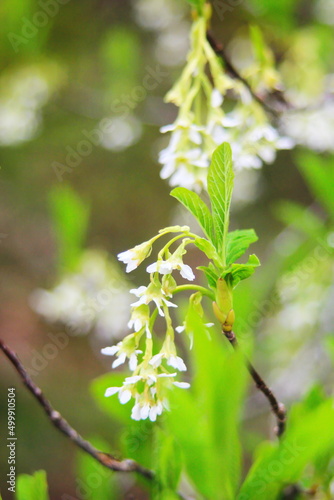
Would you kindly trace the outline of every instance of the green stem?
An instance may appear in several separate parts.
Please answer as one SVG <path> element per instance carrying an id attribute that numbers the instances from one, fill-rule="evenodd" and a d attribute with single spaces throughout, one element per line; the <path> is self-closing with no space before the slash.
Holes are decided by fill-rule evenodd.
<path id="1" fill-rule="evenodd" d="M 198 237 L 192 233 L 187 233 L 189 232 L 178 235 L 174 237 L 159 251 L 158 258 L 161 258 L 167 251 L 173 243 L 182 238 L 192 237 L 194 238 Z M 190 241 L 186 244 L 192 243 L 192 241 Z"/>
<path id="2" fill-rule="evenodd" d="M 184 291 L 197 291 L 201 293 L 203 295 L 208 297 L 212 300 L 214 301 L 215 299 L 213 292 L 201 286 L 197 285 L 181 285 L 176 287 L 176 288 L 173 292 L 173 294 Z"/>

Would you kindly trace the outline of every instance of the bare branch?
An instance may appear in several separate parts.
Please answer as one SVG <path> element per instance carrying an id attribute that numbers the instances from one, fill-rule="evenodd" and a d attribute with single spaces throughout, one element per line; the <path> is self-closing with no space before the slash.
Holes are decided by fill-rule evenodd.
<path id="1" fill-rule="evenodd" d="M 33 382 L 16 354 L 0 339 L 0 348 L 19 374 L 23 383 L 39 403 L 54 426 L 72 441 L 78 447 L 90 455 L 102 465 L 114 471 L 123 472 L 135 472 L 150 480 L 154 479 L 154 474 L 151 470 L 147 469 L 131 459 L 118 460 L 110 454 L 97 450 L 91 443 L 82 438 L 78 432 L 68 424 L 68 422 L 62 417 L 60 413 L 53 408 L 50 403 L 43 394 L 41 389 Z"/>
<path id="2" fill-rule="evenodd" d="M 272 391 L 265 382 L 247 358 L 246 359 L 246 364 L 249 372 L 254 381 L 257 388 L 262 392 L 269 402 L 271 409 L 277 420 L 277 424 L 276 433 L 278 437 L 281 437 L 285 430 L 286 422 L 286 410 L 284 405 L 280 403 Z M 235 350 L 239 345 L 236 337 L 233 331 L 225 331 L 223 327 L 223 333 Z"/>

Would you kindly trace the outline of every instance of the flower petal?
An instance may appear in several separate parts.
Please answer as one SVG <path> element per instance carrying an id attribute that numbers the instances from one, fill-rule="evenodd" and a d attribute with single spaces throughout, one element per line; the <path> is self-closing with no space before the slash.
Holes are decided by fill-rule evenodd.
<path id="1" fill-rule="evenodd" d="M 107 388 L 104 395 L 105 397 L 109 397 L 119 392 L 121 388 L 119 387 L 111 387 Z"/>

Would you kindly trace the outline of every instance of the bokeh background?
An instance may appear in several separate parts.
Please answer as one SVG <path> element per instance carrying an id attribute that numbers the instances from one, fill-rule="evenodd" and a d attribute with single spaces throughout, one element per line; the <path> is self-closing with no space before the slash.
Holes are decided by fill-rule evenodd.
<path id="1" fill-rule="evenodd" d="M 158 129 L 174 120 L 177 110 L 162 99 L 179 74 L 186 57 L 191 17 L 187 2 L 179 0 L 14 0 L 2 0 L 0 7 L 0 256 L 0 336 L 14 349 L 52 403 L 83 436 L 105 441 L 112 451 L 121 453 L 122 426 L 93 399 L 90 382 L 110 370 L 99 350 L 127 332 L 128 288 L 145 283 L 145 269 L 137 269 L 129 278 L 114 260 L 117 253 L 144 241 L 168 224 L 189 222 L 169 194 L 170 188 L 159 176 L 158 152 L 167 144 Z M 215 2 L 212 27 L 237 67 L 242 68 L 250 53 L 248 25 L 258 23 L 275 54 L 289 97 L 304 110 L 276 124 L 294 137 L 298 144 L 295 150 L 279 152 L 276 162 L 259 170 L 244 170 L 237 173 L 232 218 L 232 228 L 254 227 L 260 239 L 254 248 L 263 266 L 249 282 L 238 289 L 236 306 L 241 338 L 252 338 L 256 346 L 255 355 L 257 365 L 287 405 L 303 396 L 314 382 L 322 382 L 329 391 L 332 382 L 331 367 L 333 311 L 334 183 L 333 165 L 334 109 L 333 40 L 334 6 L 333 0 L 233 1 Z M 5 488 L 6 459 L 3 434 L 6 424 L 6 398 L 8 386 L 17 387 L 17 472 L 26 473 L 46 469 L 52 500 L 67 494 L 77 498 L 100 498 L 97 493 L 78 492 L 86 468 L 73 445 L 52 427 L 38 405 L 24 389 L 12 367 L 2 355 L 0 365 L 0 426 L 1 430 L 0 481 L 4 500 L 9 498 Z M 259 439 L 270 436 L 272 424 L 265 401 L 250 387 L 244 419 L 244 443 L 250 453 Z M 114 498 L 148 498 L 145 488 L 125 477 L 113 480 Z M 76 309 L 85 292 L 90 296 L 83 318 Z M 201 265 L 195 249 L 188 255 L 192 265 Z M 53 300 L 44 292 L 63 283 Z M 108 133 L 101 133 L 101 121 L 109 119 Z M 59 312 L 65 308 L 67 325 Z"/>

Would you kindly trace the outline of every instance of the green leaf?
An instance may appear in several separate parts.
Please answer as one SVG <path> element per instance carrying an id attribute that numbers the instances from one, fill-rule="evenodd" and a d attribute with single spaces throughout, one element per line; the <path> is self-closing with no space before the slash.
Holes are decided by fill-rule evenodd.
<path id="1" fill-rule="evenodd" d="M 219 257 L 213 244 L 205 238 L 197 237 L 194 242 L 194 243 L 209 259 L 214 261 L 218 266 L 220 262 L 220 261 Z"/>
<path id="2" fill-rule="evenodd" d="M 208 192 L 210 197 L 212 208 L 212 213 L 215 232 L 215 245 L 219 253 L 222 251 L 222 257 L 223 263 L 225 266 L 226 246 L 226 241 L 228 232 L 229 220 L 229 214 L 233 188 L 233 183 L 234 175 L 232 165 L 232 154 L 230 144 L 224 143 L 214 151 L 208 174 Z"/>
<path id="3" fill-rule="evenodd" d="M 259 27 L 255 25 L 251 25 L 250 28 L 250 35 L 253 49 L 257 60 L 262 63 L 265 63 L 266 61 L 265 55 L 266 47 L 264 40 L 263 35 Z"/>
<path id="4" fill-rule="evenodd" d="M 243 255 L 250 245 L 258 240 L 258 237 L 253 229 L 249 229 L 247 230 L 238 230 L 228 233 L 227 237 L 226 256 L 226 264 L 228 265 L 232 264 Z"/>
<path id="5" fill-rule="evenodd" d="M 309 186 L 309 188 L 317 198 L 329 212 L 333 221 L 334 218 L 334 202 L 333 191 L 334 179 L 333 158 L 322 158 L 320 155 L 304 154 L 298 157 L 298 166 L 301 172 L 304 176 Z"/>
<path id="6" fill-rule="evenodd" d="M 215 288 L 216 288 L 217 281 L 219 277 L 219 273 L 212 263 L 209 263 L 209 266 L 199 266 L 196 268 L 204 272 L 208 281 L 210 287 Z"/>
<path id="7" fill-rule="evenodd" d="M 46 472 L 42 470 L 36 471 L 33 475 L 29 475 L 23 474 L 18 476 L 17 481 L 17 487 L 16 500 L 49 500 L 47 481 L 46 476 Z"/>
<path id="8" fill-rule="evenodd" d="M 232 264 L 230 274 L 232 278 L 232 284 L 235 288 L 239 282 L 246 279 L 251 276 L 254 272 L 256 267 L 260 266 L 260 262 L 258 258 L 255 254 L 251 254 L 248 261 L 246 264 Z"/>
<path id="9" fill-rule="evenodd" d="M 175 198 L 187 208 L 197 220 L 205 234 L 212 242 L 214 235 L 213 230 L 213 221 L 209 209 L 202 199 L 195 193 L 183 187 L 179 187 L 172 190 L 170 195 Z"/>
<path id="10" fill-rule="evenodd" d="M 69 187 L 58 187 L 51 190 L 50 201 L 51 209 L 58 246 L 59 256 L 59 264 L 67 270 L 73 270 L 77 264 L 79 258 L 81 254 L 84 241 L 86 235 L 89 216 L 89 209 L 74 191 Z"/>
<path id="11" fill-rule="evenodd" d="M 211 338 L 208 337 L 208 330 L 204 323 L 206 322 L 195 308 L 189 308 L 186 321 L 186 331 L 194 333 L 193 364 L 195 374 L 190 394 L 194 400 L 196 423 L 188 422 L 188 414 L 186 419 L 181 417 L 179 408 L 171 410 L 178 412 L 179 424 L 178 431 L 182 440 L 184 434 L 188 434 L 187 439 L 192 440 L 193 444 L 192 454 L 196 449 L 196 441 L 199 436 L 204 437 L 206 444 L 207 461 L 206 469 L 208 469 L 205 480 L 198 476 L 196 457 L 185 455 L 188 471 L 200 492 L 207 498 L 227 500 L 234 500 L 239 483 L 241 470 L 241 453 L 239 433 L 239 425 L 241 409 L 243 404 L 247 372 L 244 365 L 241 354 L 230 350 L 228 342 L 221 338 L 221 334 L 210 328 Z M 191 428 L 192 432 L 186 431 Z M 181 393 L 180 398 L 185 394 Z"/>
<path id="12" fill-rule="evenodd" d="M 334 439 L 334 406 L 332 400 L 328 400 L 314 408 L 304 412 L 303 418 L 297 418 L 293 424 L 289 423 L 288 427 L 282 441 L 266 453 L 261 455 L 252 467 L 241 488 L 237 500 L 272 500 L 277 497 L 272 492 L 273 487 L 281 489 L 284 485 L 293 484 L 299 481 L 306 466 L 314 461 L 331 447 Z"/>
<path id="13" fill-rule="evenodd" d="M 173 436 L 156 427 L 156 432 L 155 436 L 156 440 L 156 466 L 157 484 L 165 489 L 175 492 L 177 489 L 182 469 L 182 453 L 180 447 L 176 442 Z"/>

